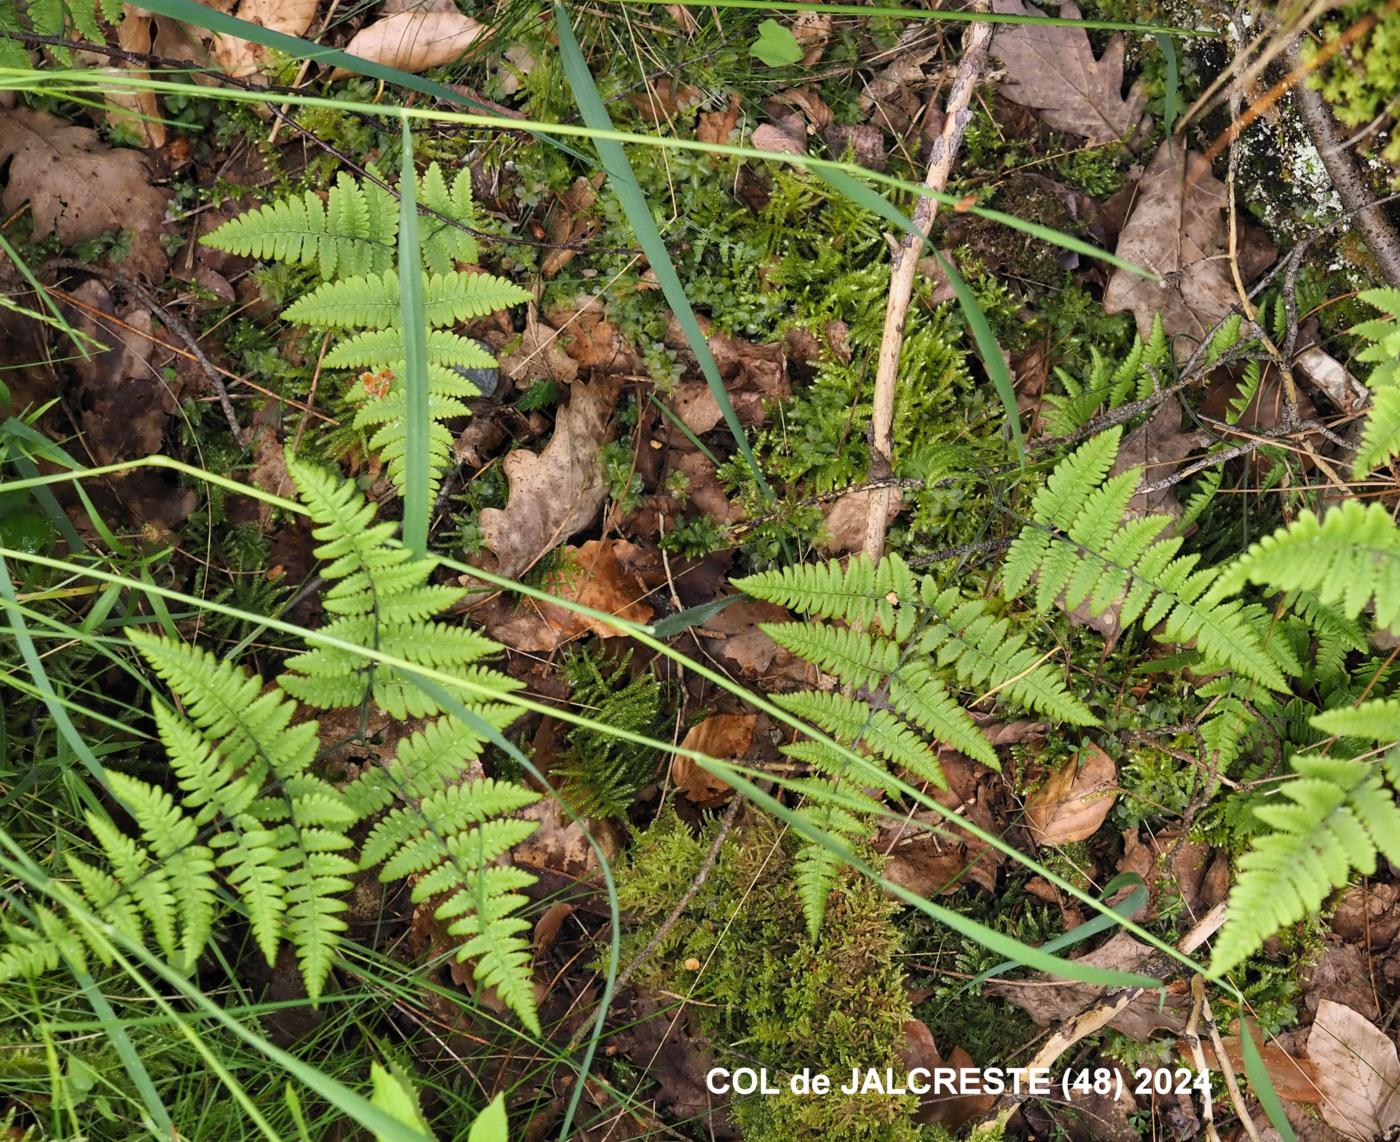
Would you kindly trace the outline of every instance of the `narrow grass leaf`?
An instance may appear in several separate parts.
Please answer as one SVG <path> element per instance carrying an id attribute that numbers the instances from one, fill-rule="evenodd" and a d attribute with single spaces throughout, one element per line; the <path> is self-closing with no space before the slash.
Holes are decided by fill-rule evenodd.
<path id="1" fill-rule="evenodd" d="M 176 1138 L 177 1132 L 146 1068 L 129 1037 L 123 1024 L 90 974 L 85 970 L 74 970 L 74 978 L 141 1098 L 143 1105 L 163 1137 Z"/>
<path id="2" fill-rule="evenodd" d="M 763 497 L 771 502 L 772 494 L 730 400 L 709 347 L 622 144 L 596 135 L 593 141 L 609 178 L 609 186 L 617 197 L 665 297 L 695 355 L 708 386 Z M 556 1 L 554 9 L 561 55 L 568 80 L 586 126 L 598 131 L 613 131 L 613 124 L 583 56 L 564 5 Z"/>
<path id="3" fill-rule="evenodd" d="M 1289 1122 L 1272 1079 L 1255 1042 L 1247 1019 L 1241 1017 L 1239 1024 L 1244 1067 L 1253 1092 L 1271 1123 L 1284 1142 L 1297 1142 L 1296 1136 Z"/>
<path id="4" fill-rule="evenodd" d="M 971 329 L 985 369 L 992 380 L 1006 415 L 1012 436 L 1013 446 L 1020 463 L 1024 467 L 1027 459 L 1013 382 L 1005 358 L 987 319 L 975 296 L 953 264 L 935 250 L 935 257 L 947 276 Z"/>
<path id="5" fill-rule="evenodd" d="M 489 111 L 488 106 L 449 87 L 410 73 L 301 38 L 269 29 L 189 0 L 153 0 L 150 4 L 141 4 L 146 11 L 213 32 L 230 35 L 293 57 L 365 75 L 455 105 Z M 555 139 L 536 136 L 576 158 L 587 161 L 581 153 Z M 281 96 L 266 102 L 284 102 Z M 209 88 L 200 93 L 207 96 Z"/>
<path id="6" fill-rule="evenodd" d="M 1177 53 L 1171 36 L 1162 32 L 1154 34 L 1154 40 L 1165 61 L 1166 67 L 1164 105 L 1163 115 L 1165 132 L 1169 136 L 1173 133 L 1176 120 L 1180 110 L 1179 97 L 1179 70 Z"/>
<path id="7" fill-rule="evenodd" d="M 429 455 L 430 412 L 424 279 L 416 203 L 416 182 L 410 121 L 402 118 L 398 271 L 401 293 L 401 323 L 405 355 L 405 405 L 406 427 L 403 537 L 406 545 L 420 558 L 426 555 L 432 502 Z"/>
<path id="8" fill-rule="evenodd" d="M 1159 33 L 1183 37 L 1213 37 L 1216 32 L 1165 26 L 1151 23 L 1090 19 L 1068 19 L 1050 16 L 888 6 L 867 6 L 838 3 L 829 4 L 788 0 L 680 0 L 681 6 L 706 8 L 790 12 L 805 12 L 903 20 L 920 19 L 934 21 L 979 22 L 998 24 L 1080 27 L 1085 29 Z M 669 6 L 673 0 L 604 0 L 609 3 L 649 6 Z"/>

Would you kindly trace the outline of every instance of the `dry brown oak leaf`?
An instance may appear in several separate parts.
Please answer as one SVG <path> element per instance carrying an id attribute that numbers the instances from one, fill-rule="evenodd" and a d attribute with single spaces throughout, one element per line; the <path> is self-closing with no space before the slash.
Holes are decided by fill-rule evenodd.
<path id="1" fill-rule="evenodd" d="M 318 0 L 239 0 L 235 14 L 238 18 L 273 31 L 293 36 L 303 36 L 309 29 L 318 9 Z M 270 49 L 238 36 L 220 33 L 213 37 L 212 51 L 216 61 L 230 76 L 243 77 L 252 75 L 268 62 Z M 228 13 L 234 5 L 225 1 L 210 5 Z"/>
<path id="2" fill-rule="evenodd" d="M 119 264 L 124 273 L 145 275 L 151 282 L 163 280 L 169 263 L 160 240 L 169 194 L 151 185 L 152 174 L 142 154 L 135 150 L 110 148 L 90 129 L 72 124 L 43 112 L 17 108 L 0 111 L 0 168 L 9 160 L 8 180 L 0 189 L 0 207 L 9 215 L 28 202 L 33 220 L 33 236 L 37 241 L 55 233 L 64 247 L 111 232 L 126 231 L 131 237 L 131 251 Z"/>
<path id="3" fill-rule="evenodd" d="M 1124 98 L 1122 94 L 1125 43 L 1122 34 L 1114 34 L 1101 58 L 1095 58 L 1086 30 L 1062 26 L 1014 25 L 999 27 L 993 39 L 990 53 L 1002 62 L 1007 72 L 999 94 L 1016 103 L 1035 109 L 1047 126 L 1083 137 L 1096 145 L 1120 140 L 1138 127 L 1148 100 L 1140 79 Z M 994 13 L 1037 16 L 1045 14 L 1019 0 L 993 0 Z M 1059 15 L 1067 19 L 1080 19 L 1080 8 L 1070 0 L 1064 0 Z"/>
<path id="4" fill-rule="evenodd" d="M 353 37 L 344 49 L 349 54 L 401 70 L 416 73 L 455 62 L 487 29 L 478 21 L 454 10 L 448 11 L 407 11 L 395 13 L 364 28 Z M 330 78 L 341 78 L 354 73 L 343 68 L 336 68 Z"/>
<path id="5" fill-rule="evenodd" d="M 514 579 L 535 564 L 539 559 L 592 521 L 607 500 L 608 486 L 599 453 L 622 382 L 609 378 L 570 385 L 571 401 L 558 412 L 552 439 L 539 455 L 520 448 L 507 457 L 503 466 L 510 487 L 506 509 L 483 509 L 479 520 L 485 547 L 495 555 L 495 573 Z"/>
<path id="6" fill-rule="evenodd" d="M 1138 185 L 1136 202 L 1124 225 L 1116 252 L 1119 257 L 1160 275 L 1160 279 L 1150 279 L 1116 268 L 1105 291 L 1104 308 L 1109 313 L 1133 311 L 1140 334 L 1146 340 L 1158 313 L 1180 363 L 1239 300 L 1229 267 L 1226 219 L 1227 190 L 1198 155 L 1169 140 L 1158 149 Z"/>

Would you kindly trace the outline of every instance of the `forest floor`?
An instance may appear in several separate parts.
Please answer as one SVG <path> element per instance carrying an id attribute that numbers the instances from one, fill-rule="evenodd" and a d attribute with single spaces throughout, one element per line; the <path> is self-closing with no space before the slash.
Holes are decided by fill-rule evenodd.
<path id="1" fill-rule="evenodd" d="M 1095 0 L 1042 12 L 1018 0 L 924 9 L 631 2 L 461 10 L 451 2 L 305 0 L 12 5 L 0 0 L 0 674 L 0 1128 L 15 1138 L 507 1138 L 479 1112 L 501 1094 L 511 1139 L 1144 1138 L 1379 1137 L 1400 1120 L 1400 883 L 1382 818 L 1309 800 L 1295 756 L 1381 758 L 1325 717 L 1395 690 L 1399 596 L 1347 571 L 1249 576 L 1239 558 L 1275 530 L 1352 504 L 1400 505 L 1383 422 L 1399 342 L 1370 289 L 1400 286 L 1391 132 L 1396 4 L 1342 3 L 1326 16 L 1171 0 Z M 393 766 L 434 734 L 434 717 L 472 739 L 456 770 L 421 788 Z M 290 828 L 334 834 L 309 882 L 279 881 L 308 840 L 247 841 L 287 790 Z M 1041 1068 L 1049 1088 L 917 1090 L 910 1071 Z M 1274 896 L 1230 897 L 1250 852 L 1291 831 L 1300 839 Z M 301 463 L 402 528 L 404 548 L 348 514 L 327 525 Z M 448 827 L 434 799 L 495 782 L 522 795 Z M 514 949 L 489 976 L 453 918 L 463 909 Z M 370 659 L 300 656 L 319 630 L 368 647 Z M 819 1097 L 791 1086 L 804 1071 L 849 1084 L 853 1069 L 873 1086 Z M 268 749 L 261 807 L 223 803 Z M 399 338 L 382 360 L 336 340 L 354 329 Z M 264 917 L 238 859 L 287 892 Z M 298 902 L 317 895 L 345 930 L 315 935 Z M 429 822 L 394 859 L 386 821 Z M 413 685 L 477 684 L 466 708 Z M 137 630 L 213 653 L 176 661 Z M 471 864 L 453 912 L 440 871 Z M 425 555 L 400 628 L 388 611 Z M 421 248 L 426 297 L 398 269 Z M 258 730 L 251 710 L 276 698 L 287 712 Z M 305 776 L 285 761 L 311 724 Z M 432 327 L 416 350 L 398 307 Z M 415 189 L 399 222 L 406 139 Z M 744 1067 L 768 1076 L 777 1093 L 744 1089 Z M 841 749 L 878 763 L 853 780 Z M 317 43 L 359 58 L 308 60 Z"/>

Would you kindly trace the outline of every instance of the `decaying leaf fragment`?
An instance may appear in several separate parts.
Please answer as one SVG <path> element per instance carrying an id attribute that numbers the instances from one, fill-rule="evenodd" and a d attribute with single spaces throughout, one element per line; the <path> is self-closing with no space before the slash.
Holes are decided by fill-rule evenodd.
<path id="1" fill-rule="evenodd" d="M 1101 58 L 1095 58 L 1086 30 L 1061 26 L 1015 25 L 998 28 L 990 52 L 1006 66 L 1006 78 L 999 92 L 1010 101 L 1035 109 L 1049 127 L 1084 137 L 1097 145 L 1122 139 L 1135 129 L 1143 115 L 1148 98 L 1139 79 L 1124 98 L 1122 94 L 1125 46 L 1122 34 L 1114 34 Z M 993 12 L 1017 15 L 1042 15 L 1039 9 L 1027 6 L 1022 0 L 993 0 Z M 1067 19 L 1078 19 L 1082 13 L 1073 0 L 1065 0 L 1058 14 Z"/>
<path id="2" fill-rule="evenodd" d="M 153 175 L 140 151 L 108 148 L 91 129 L 73 125 L 47 113 L 21 108 L 0 111 L 0 166 L 10 160 L 8 182 L 0 192 L 0 205 L 7 215 L 29 202 L 36 241 L 54 233 L 65 246 L 119 230 L 131 235 L 131 251 L 121 263 L 125 272 L 145 274 L 152 282 L 163 279 L 169 262 L 159 239 L 169 194 L 151 185 Z"/>
<path id="3" fill-rule="evenodd" d="M 1036 843 L 1049 845 L 1064 844 L 1086 839 L 1094 834 L 1107 816 L 1116 796 L 1116 767 L 1111 757 L 1097 746 L 1091 744 L 1084 748 L 1053 774 L 1026 802 L 1026 819 Z"/>
<path id="4" fill-rule="evenodd" d="M 1151 280 L 1116 268 L 1105 291 L 1104 308 L 1109 313 L 1132 311 L 1144 341 L 1151 335 L 1154 316 L 1159 314 L 1178 361 L 1184 360 L 1239 300 L 1229 266 L 1226 220 L 1227 190 L 1200 156 L 1169 139 L 1159 147 L 1138 185 L 1136 202 L 1124 226 L 1116 252 L 1119 256 L 1160 276 Z M 1267 264 L 1273 254 L 1258 259 Z"/>
<path id="5" fill-rule="evenodd" d="M 486 547 L 496 556 L 496 573 L 515 579 L 544 555 L 593 520 L 607 498 L 607 484 L 599 454 L 621 383 L 609 378 L 587 383 L 578 382 L 570 386 L 570 401 L 557 415 L 553 437 L 539 455 L 520 448 L 503 461 L 510 491 L 506 509 L 483 509 L 479 519 Z"/>
<path id="6" fill-rule="evenodd" d="M 302 36 L 308 31 L 318 9 L 318 0 L 240 0 L 235 14 L 238 18 L 274 31 L 294 36 Z M 238 77 L 251 75 L 259 70 L 267 61 L 269 49 L 234 35 L 216 34 L 213 39 L 212 52 L 217 62 L 228 74 Z"/>

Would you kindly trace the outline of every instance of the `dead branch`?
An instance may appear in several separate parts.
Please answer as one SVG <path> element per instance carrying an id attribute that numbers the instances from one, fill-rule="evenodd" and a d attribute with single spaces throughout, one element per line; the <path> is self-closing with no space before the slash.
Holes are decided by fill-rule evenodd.
<path id="1" fill-rule="evenodd" d="M 893 418 L 900 357 L 917 264 L 925 242 L 911 234 L 904 234 L 894 252 L 889 293 L 875 381 L 871 442 L 871 476 L 878 479 L 890 474 L 893 446 Z M 970 101 L 984 70 L 993 26 L 980 22 L 969 25 L 961 60 L 947 101 L 943 131 L 935 142 L 923 187 L 933 191 L 944 190 L 971 115 Z M 883 555 L 886 523 L 891 501 L 890 489 L 880 488 L 870 495 L 863 552 L 875 560 Z M 915 230 L 926 236 L 937 211 L 937 202 L 931 197 L 920 197 L 912 218 Z M 986 12 L 987 0 L 977 0 L 976 10 Z"/>

